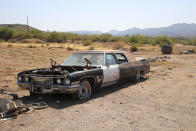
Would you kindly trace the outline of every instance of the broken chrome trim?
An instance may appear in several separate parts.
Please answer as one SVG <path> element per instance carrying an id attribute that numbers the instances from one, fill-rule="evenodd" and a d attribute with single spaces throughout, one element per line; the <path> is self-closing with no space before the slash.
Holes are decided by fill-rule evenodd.
<path id="1" fill-rule="evenodd" d="M 17 83 L 17 84 L 19 88 L 28 90 L 31 85 L 30 83 L 18 82 Z"/>
<path id="2" fill-rule="evenodd" d="M 64 93 L 66 94 L 75 93 L 79 90 L 80 86 L 79 84 L 75 85 L 69 85 L 71 86 L 65 85 L 54 85 L 52 84 L 50 89 L 45 89 L 43 86 L 42 92 L 38 93 L 40 94 L 55 93 Z M 17 84 L 20 88 L 28 90 L 32 90 L 31 88 L 31 84 L 29 83 L 17 82 Z"/>

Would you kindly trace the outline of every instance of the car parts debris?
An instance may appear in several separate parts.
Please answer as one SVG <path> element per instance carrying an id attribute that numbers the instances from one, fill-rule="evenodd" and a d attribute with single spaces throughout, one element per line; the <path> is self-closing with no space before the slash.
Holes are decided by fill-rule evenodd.
<path id="1" fill-rule="evenodd" d="M 147 60 L 150 62 L 163 62 L 168 60 L 166 59 L 170 59 L 172 58 L 168 56 L 164 56 L 162 57 L 148 58 Z"/>
<path id="2" fill-rule="evenodd" d="M 161 50 L 163 54 L 171 54 L 173 49 L 171 45 L 165 44 L 166 45 L 162 45 Z"/>
<path id="3" fill-rule="evenodd" d="M 1 121 L 17 118 L 18 115 L 26 112 L 38 109 L 43 109 L 48 107 L 48 105 L 44 102 L 35 103 L 27 104 L 23 104 L 21 101 L 17 100 L 15 101 L 3 98 L 0 98 L 0 121 Z"/>

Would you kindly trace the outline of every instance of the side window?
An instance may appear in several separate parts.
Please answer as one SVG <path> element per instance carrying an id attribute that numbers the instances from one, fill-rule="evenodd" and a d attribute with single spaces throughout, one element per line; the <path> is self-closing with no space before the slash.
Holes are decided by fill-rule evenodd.
<path id="1" fill-rule="evenodd" d="M 115 55 L 116 55 L 118 65 L 119 64 L 124 63 L 128 63 L 127 59 L 124 54 L 120 53 L 116 53 Z"/>
<path id="2" fill-rule="evenodd" d="M 106 59 L 105 62 L 106 65 L 113 65 L 117 64 L 116 60 L 113 54 L 106 54 L 105 59 Z"/>

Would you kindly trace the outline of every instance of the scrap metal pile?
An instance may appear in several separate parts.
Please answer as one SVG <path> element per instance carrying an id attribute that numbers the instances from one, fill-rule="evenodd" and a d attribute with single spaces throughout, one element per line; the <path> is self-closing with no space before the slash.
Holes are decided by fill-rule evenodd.
<path id="1" fill-rule="evenodd" d="M 48 106 L 45 102 L 35 103 L 28 104 L 24 104 L 20 101 L 18 99 L 18 95 L 14 93 L 5 91 L 4 90 L 0 90 L 0 94 L 7 94 L 12 96 L 13 98 L 13 100 L 8 99 L 4 98 L 0 98 L 0 121 L 9 120 L 9 119 L 13 119 L 17 118 L 18 115 L 26 112 L 32 111 L 36 109 L 40 109 L 47 108 Z"/>
<path id="2" fill-rule="evenodd" d="M 147 60 L 150 62 L 163 62 L 168 60 L 166 59 L 170 59 L 172 58 L 168 56 L 164 56 L 162 57 L 148 58 Z"/>

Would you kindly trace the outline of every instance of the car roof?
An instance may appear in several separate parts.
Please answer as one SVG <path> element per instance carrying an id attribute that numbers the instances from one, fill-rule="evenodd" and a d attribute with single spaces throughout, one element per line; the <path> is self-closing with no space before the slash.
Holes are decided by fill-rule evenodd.
<path id="1" fill-rule="evenodd" d="M 114 50 L 83 50 L 85 51 L 81 51 L 75 52 L 75 54 L 80 53 L 124 53 L 124 51 Z"/>

